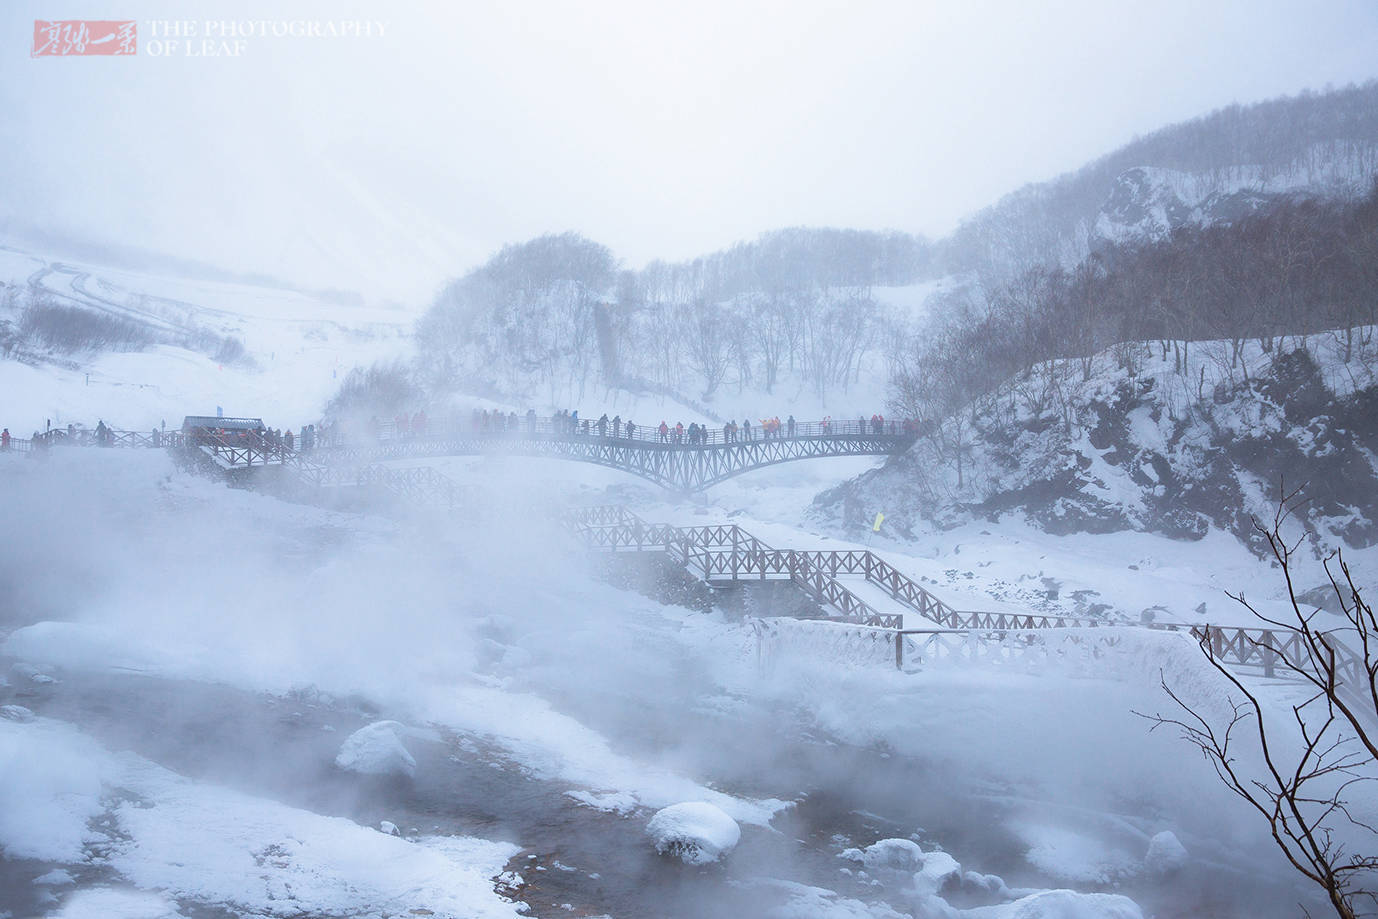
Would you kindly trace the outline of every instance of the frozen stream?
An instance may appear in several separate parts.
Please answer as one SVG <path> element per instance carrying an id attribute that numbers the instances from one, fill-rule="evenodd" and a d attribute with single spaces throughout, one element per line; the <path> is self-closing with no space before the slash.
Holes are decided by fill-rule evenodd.
<path id="1" fill-rule="evenodd" d="M 386 713 L 308 693 L 279 698 L 211 684 L 122 675 L 63 674 L 59 682 L 11 690 L 4 701 L 22 703 L 40 716 L 73 722 L 111 750 L 128 749 L 187 777 L 375 827 L 390 820 L 406 834 L 469 835 L 513 842 L 523 848 L 508 864 L 507 890 L 539 914 L 692 917 L 765 914 L 794 902 L 799 891 L 773 882 L 788 881 L 907 911 L 904 892 L 889 878 L 859 876 L 856 864 L 839 858 L 841 850 L 889 837 L 916 836 L 927 849 L 937 844 L 977 871 L 1001 875 L 1010 887 L 1061 887 L 1023 858 L 1027 846 L 1005 829 L 1009 816 L 1029 805 L 935 780 L 921 762 L 877 748 L 858 749 L 806 731 L 792 712 L 750 706 L 732 715 L 686 714 L 678 699 L 647 700 L 646 723 L 672 718 L 677 727 L 661 737 L 641 732 L 620 739 L 664 751 L 671 734 L 689 732 L 696 738 L 695 755 L 680 749 L 682 766 L 714 775 L 716 787 L 738 794 L 795 798 L 800 803 L 777 817 L 769 829 L 745 825 L 742 843 L 722 864 L 695 868 L 655 855 L 642 833 L 646 812 L 616 814 L 584 807 L 566 795 L 567 784 L 534 777 L 485 738 L 443 732 L 407 742 L 417 761 L 416 778 L 364 778 L 337 770 L 332 762 L 343 736 Z M 1208 909 L 1243 916 L 1289 915 L 1285 907 L 1271 914 L 1262 904 L 1293 892 L 1257 876 L 1221 886 L 1216 867 L 1183 872 L 1169 890 L 1152 884 L 1090 885 L 1127 894 L 1156 917 L 1203 915 Z M 54 867 L 40 862 L 5 861 L 0 906 L 17 917 L 34 914 L 43 889 L 28 882 Z M 1002 901 L 973 891 L 948 891 L 954 907 Z M 77 870 L 78 881 L 109 881 L 98 869 Z M 226 914 L 205 904 L 192 904 L 205 916 Z"/>
<path id="2" fill-rule="evenodd" d="M 0 721 L 0 773 L 17 796 L 0 787 L 0 914 L 58 916 L 80 897 L 108 885 L 164 892 L 185 919 L 231 915 L 516 915 L 493 887 L 542 916 L 930 918 L 1002 919 L 1023 894 L 1054 889 L 1124 895 L 1151 917 L 1292 916 L 1303 893 L 1193 754 L 1130 713 L 1162 702 L 1156 670 L 1175 658 L 1121 662 L 1104 673 L 998 671 L 964 666 L 915 674 L 851 665 L 827 649 L 757 668 L 748 631 L 723 612 L 688 610 L 601 582 L 564 531 L 503 511 L 458 526 L 341 515 L 238 491 L 174 472 L 157 456 L 56 455 L 50 465 L 13 464 L 0 495 L 27 530 L 0 548 L 0 580 L 10 605 L 0 607 L 0 702 L 32 709 L 36 722 Z M 659 807 L 712 799 L 738 816 L 742 839 L 720 864 L 694 868 L 656 855 L 644 827 Z M 889 838 L 910 839 L 994 880 L 943 885 L 943 907 L 917 892 L 915 872 L 864 868 L 841 853 Z M 342 743 L 356 729 L 386 718 L 406 725 L 414 779 L 361 778 L 333 765 Z M 1147 870 L 1149 839 L 1170 829 L 1192 855 L 1174 874 Z M 59 498 L 85 510 L 79 527 L 47 512 Z M 766 535 L 785 544 L 805 538 L 779 529 Z M 382 836 L 384 820 L 400 828 L 404 841 Z"/>

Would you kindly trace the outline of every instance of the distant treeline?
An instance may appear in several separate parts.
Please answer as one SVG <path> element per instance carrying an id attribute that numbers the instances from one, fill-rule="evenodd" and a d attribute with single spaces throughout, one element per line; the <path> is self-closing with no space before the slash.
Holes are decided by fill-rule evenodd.
<path id="1" fill-rule="evenodd" d="M 128 317 L 81 305 L 62 303 L 52 296 L 20 285 L 0 285 L 0 350 L 5 358 L 20 357 L 41 358 L 46 354 L 67 355 L 113 351 L 141 351 L 155 344 L 171 344 L 203 353 L 223 365 L 250 360 L 242 339 L 199 327 L 190 327 L 173 332 Z"/>
<path id="2" fill-rule="evenodd" d="M 30 304 L 24 311 L 18 326 L 18 338 L 63 354 L 83 351 L 138 351 L 153 343 L 154 337 L 147 326 L 113 315 L 56 303 L 39 301 Z"/>
<path id="3" fill-rule="evenodd" d="M 855 380 L 863 353 L 877 341 L 883 322 L 870 292 L 873 285 L 909 284 L 929 268 L 929 245 L 923 239 L 902 233 L 823 229 L 787 229 L 686 263 L 654 262 L 641 271 L 619 270 L 610 250 L 575 234 L 552 235 L 509 247 L 446 288 L 417 326 L 418 370 L 428 390 L 442 391 L 461 385 L 495 392 L 532 394 L 533 383 L 558 392 L 593 382 L 666 387 L 710 401 L 724 383 L 772 389 L 788 369 L 823 396 Z"/>

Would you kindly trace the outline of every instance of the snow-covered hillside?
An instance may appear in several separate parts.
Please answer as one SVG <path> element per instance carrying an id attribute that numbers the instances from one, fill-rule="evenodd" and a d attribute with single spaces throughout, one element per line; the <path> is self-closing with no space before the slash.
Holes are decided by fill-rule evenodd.
<path id="1" fill-rule="evenodd" d="M 975 531 L 1028 529 L 1036 544 L 1078 541 L 1086 546 L 1111 544 L 1084 534 L 1155 534 L 1173 542 L 1196 541 L 1224 567 L 1234 567 L 1218 538 L 1264 552 L 1253 520 L 1271 521 L 1283 488 L 1301 490 L 1293 520 L 1309 532 L 1308 555 L 1320 557 L 1339 547 L 1378 559 L 1378 388 L 1372 360 L 1344 361 L 1345 339 L 1331 333 L 1284 339 L 1268 354 L 1252 342 L 1232 367 L 1230 342 L 1192 342 L 1183 368 L 1158 345 L 1120 346 L 1095 357 L 1088 377 L 1061 363 L 1041 365 L 982 402 L 965 421 L 959 473 L 956 446 L 939 436 L 922 437 L 908 453 L 816 498 L 817 519 L 856 531 L 883 511 L 895 534 L 923 543 L 981 542 Z M 1076 586 L 1063 584 L 1061 600 L 1045 607 L 1084 611 L 1107 600 L 1096 591 L 1075 599 Z M 1145 546 L 1122 560 L 1136 571 L 1164 551 Z M 1154 603 L 1136 603 L 1131 595 L 1108 605 L 1131 617 Z M 1039 576 L 1060 582 L 1065 575 L 1039 570 L 1024 602 L 1039 602 Z M 1327 583 L 1322 571 L 1308 569 L 1305 590 Z M 1179 619 L 1187 612 L 1180 600 L 1169 604 Z M 1374 329 L 1357 331 L 1357 339 L 1371 341 Z M 1123 369 L 1131 348 L 1135 373 Z"/>
<path id="2" fill-rule="evenodd" d="M 1136 167 L 1116 176 L 1103 204 L 1091 223 L 1090 249 L 1094 250 L 1105 243 L 1121 245 L 1161 240 L 1180 227 L 1229 223 L 1265 210 L 1293 196 L 1312 197 L 1357 198 L 1370 191 L 1374 168 L 1370 157 L 1336 155 L 1317 150 L 1308 169 L 1300 166 L 1275 174 L 1257 167 L 1243 166 L 1206 175 L 1154 167 Z"/>
<path id="3" fill-rule="evenodd" d="M 0 299 L 0 328 L 16 335 L 34 301 L 67 306 L 118 319 L 146 333 L 148 344 L 136 350 L 60 351 L 19 341 L 0 362 L 0 387 L 6 394 L 3 423 L 20 437 L 45 427 L 75 423 L 93 426 L 99 418 L 121 429 L 147 429 L 164 422 L 176 425 L 184 414 L 215 413 L 273 416 L 282 428 L 316 420 L 349 368 L 406 353 L 414 314 L 280 288 L 176 276 L 75 262 L 9 245 L 0 247 L 0 282 L 14 292 Z"/>
<path id="4" fill-rule="evenodd" d="M 1355 197 L 1369 191 L 1378 172 L 1378 123 L 1373 116 L 1378 85 L 1372 82 L 1321 94 L 1308 93 L 1245 106 L 1233 105 L 1182 123 L 1166 126 L 1050 181 L 1025 185 L 967 219 L 952 235 L 936 244 L 938 260 L 951 271 L 980 271 L 990 275 L 1009 275 L 1037 264 L 1073 266 L 1104 243 L 1156 238 L 1168 228 L 1237 218 L 1285 196 L 1329 199 Z"/>

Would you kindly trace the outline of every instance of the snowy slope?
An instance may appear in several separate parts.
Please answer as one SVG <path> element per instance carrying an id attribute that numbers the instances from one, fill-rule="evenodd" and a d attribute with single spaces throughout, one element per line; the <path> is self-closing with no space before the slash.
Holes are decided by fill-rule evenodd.
<path id="1" fill-rule="evenodd" d="M 14 246 L 0 247 L 0 283 L 12 285 L 24 303 L 35 297 L 124 319 L 148 330 L 156 342 L 143 351 L 55 353 L 30 350 L 0 361 L 0 386 L 8 395 L 3 423 L 17 434 L 73 423 L 93 426 L 99 418 L 118 428 L 147 429 L 164 421 L 173 426 L 186 414 L 213 413 L 218 405 L 229 415 L 263 415 L 282 428 L 315 420 L 349 368 L 405 353 L 413 315 L 401 310 L 345 302 L 286 289 L 164 275 L 60 260 Z M 243 343 L 244 357 L 227 363 L 217 360 L 215 342 L 227 339 Z M 20 314 L 0 317 L 18 324 Z"/>

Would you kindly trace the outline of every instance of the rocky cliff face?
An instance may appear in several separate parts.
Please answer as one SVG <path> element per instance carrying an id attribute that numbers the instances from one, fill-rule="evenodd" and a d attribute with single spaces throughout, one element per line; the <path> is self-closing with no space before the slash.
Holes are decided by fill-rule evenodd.
<path id="1" fill-rule="evenodd" d="M 1280 489 L 1300 489 L 1305 502 L 1298 512 L 1318 553 L 1339 546 L 1364 547 L 1378 543 L 1378 387 L 1370 364 L 1349 377 L 1305 346 L 1262 360 L 1255 374 L 1211 381 L 1204 375 L 1102 373 L 1084 385 L 1067 413 L 1031 412 L 991 404 L 976 413 L 961 487 L 955 483 L 953 452 L 929 438 L 921 439 L 908 454 L 816 498 L 816 513 L 850 525 L 864 525 L 878 509 L 902 530 L 923 520 L 943 526 L 1014 512 L 1051 533 L 1145 531 L 1185 539 L 1201 538 L 1212 527 L 1232 532 L 1258 551 L 1264 550 L 1252 518 L 1271 517 Z"/>
<path id="2" fill-rule="evenodd" d="M 1108 243 L 1115 244 L 1150 242 L 1166 238 L 1174 230 L 1188 225 L 1201 226 L 1233 222 L 1274 206 L 1290 192 L 1267 190 L 1240 182 L 1227 183 L 1225 189 L 1208 190 L 1210 186 L 1203 178 L 1169 170 L 1141 167 L 1126 171 L 1117 177 L 1095 221 L 1090 244 L 1093 250 Z"/>

